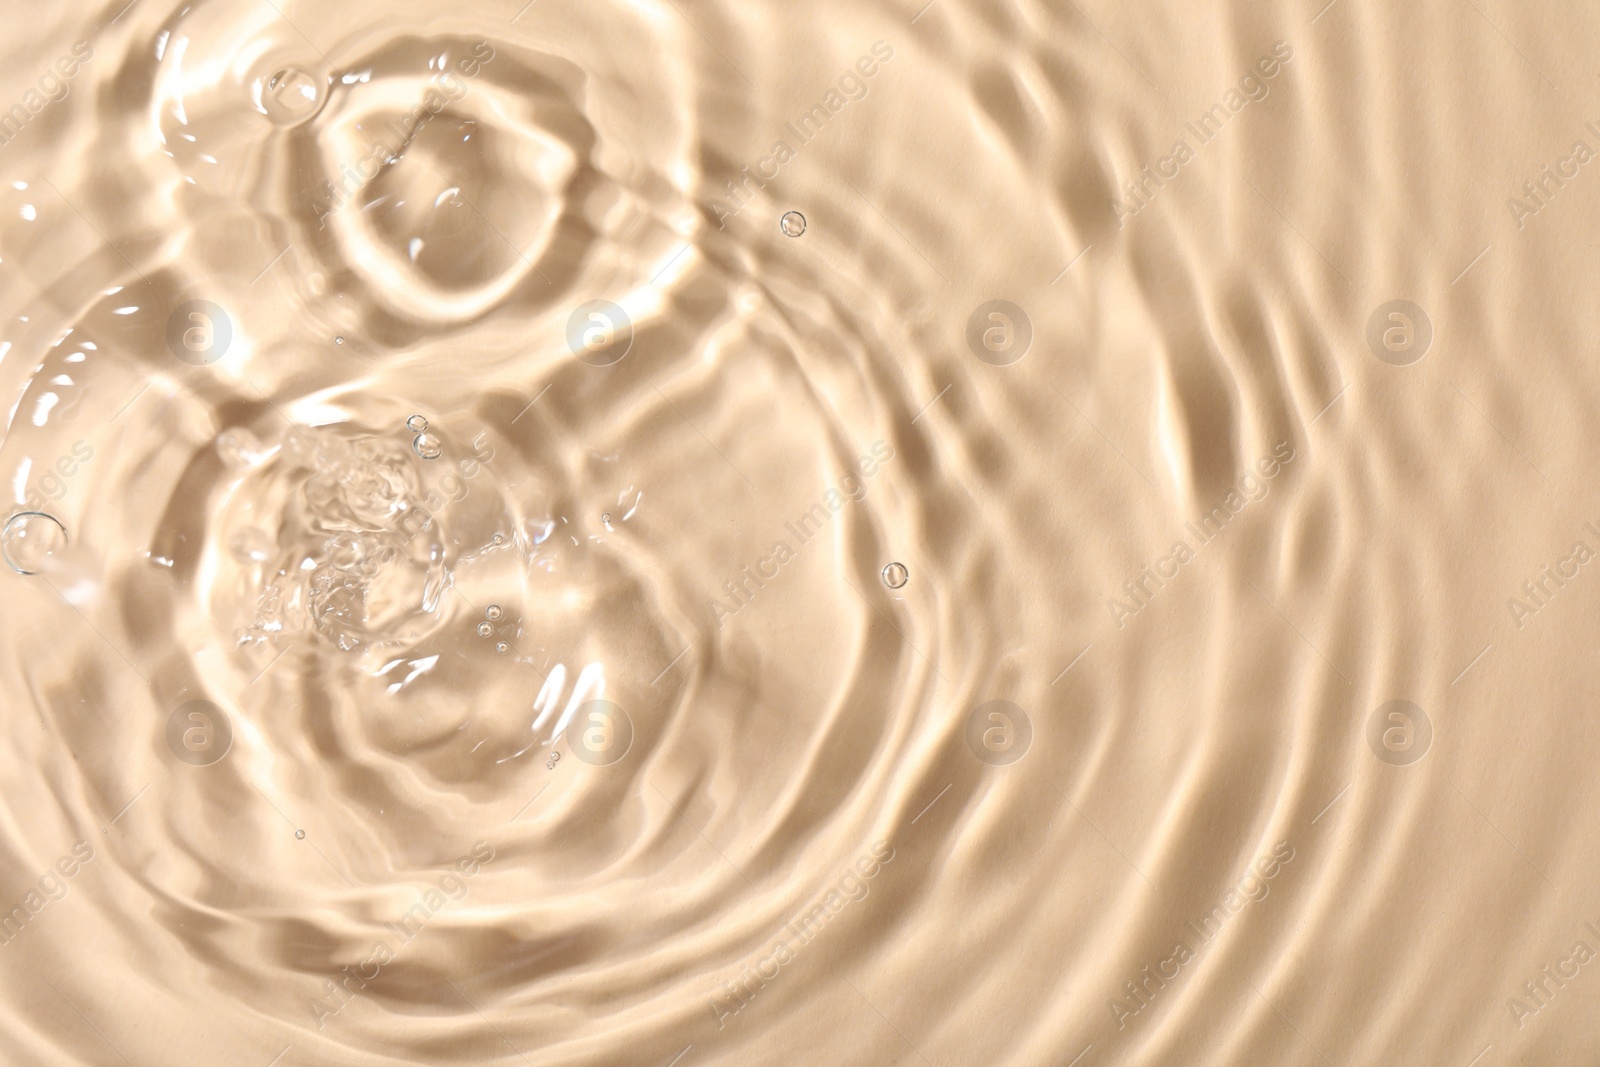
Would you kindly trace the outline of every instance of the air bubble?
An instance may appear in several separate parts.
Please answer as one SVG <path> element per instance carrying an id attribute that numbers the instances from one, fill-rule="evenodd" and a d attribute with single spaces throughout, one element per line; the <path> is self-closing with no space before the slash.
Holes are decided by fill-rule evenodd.
<path id="1" fill-rule="evenodd" d="M 342 346 L 345 342 L 345 338 L 341 335 L 334 337 L 334 344 Z"/>
<path id="2" fill-rule="evenodd" d="M 298 839 L 304 839 L 306 835 L 304 829 L 297 829 L 295 832 L 295 837 Z"/>
<path id="3" fill-rule="evenodd" d="M 323 105 L 327 96 L 327 86 L 324 80 L 321 84 L 313 75 L 298 67 L 286 65 L 268 77 L 263 84 L 260 99 L 263 108 L 274 121 L 284 125 L 297 125 L 316 115 Z"/>
<path id="4" fill-rule="evenodd" d="M 408 429 L 415 434 L 423 434 L 429 429 L 429 421 L 423 416 L 418 414 L 410 417 L 406 420 L 406 425 Z"/>
<path id="5" fill-rule="evenodd" d="M 486 638 L 492 636 L 494 632 L 494 628 L 491 622 L 480 622 L 476 628 L 478 635 Z"/>
<path id="6" fill-rule="evenodd" d="M 497 652 L 501 654 L 506 654 L 509 650 L 509 644 L 503 641 L 496 644 Z"/>
<path id="7" fill-rule="evenodd" d="M 805 232 L 807 225 L 804 215 L 797 211 L 789 211 L 783 215 L 779 226 L 785 235 L 792 238 L 799 237 Z"/>
<path id="8" fill-rule="evenodd" d="M 427 460 L 437 459 L 442 453 L 442 442 L 437 436 L 430 433 L 420 433 L 414 439 L 413 446 L 418 455 Z"/>
<path id="9" fill-rule="evenodd" d="M 883 581 L 890 589 L 899 589 L 906 585 L 909 578 L 909 571 L 902 563 L 894 562 L 886 566 L 882 572 Z"/>
<path id="10" fill-rule="evenodd" d="M 0 552 L 8 564 L 18 573 L 24 576 L 38 574 L 52 556 L 67 546 L 68 538 L 65 526 L 53 516 L 43 512 L 31 511 L 16 514 L 9 519 L 0 536 Z"/>
<path id="11" fill-rule="evenodd" d="M 502 617 L 503 611 L 499 605 L 490 605 L 485 612 L 486 618 L 490 620 L 497 620 Z"/>

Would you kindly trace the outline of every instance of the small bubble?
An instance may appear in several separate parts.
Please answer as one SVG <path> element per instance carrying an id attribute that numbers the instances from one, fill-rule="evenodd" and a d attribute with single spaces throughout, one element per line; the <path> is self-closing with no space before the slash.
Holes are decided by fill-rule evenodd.
<path id="1" fill-rule="evenodd" d="M 509 644 L 503 641 L 496 644 L 497 652 L 501 654 L 506 654 L 509 650 Z"/>
<path id="2" fill-rule="evenodd" d="M 492 544 L 497 546 L 505 543 L 504 535 L 500 533 L 495 533 L 492 538 Z"/>
<path id="3" fill-rule="evenodd" d="M 807 225 L 804 215 L 797 211 L 789 211 L 782 216 L 780 223 L 780 228 L 785 235 L 792 238 L 801 236 L 805 232 Z"/>
<path id="4" fill-rule="evenodd" d="M 497 620 L 502 617 L 503 611 L 499 605 L 490 605 L 485 612 L 486 618 L 490 620 Z"/>
<path id="5" fill-rule="evenodd" d="M 26 576 L 40 573 L 49 558 L 67 545 L 68 537 L 65 526 L 53 516 L 43 512 L 31 511 L 16 514 L 9 519 L 0 536 L 0 552 L 8 564 L 18 573 Z"/>
<path id="6" fill-rule="evenodd" d="M 428 430 L 429 422 L 424 416 L 418 414 L 412 416 L 407 419 L 406 423 L 407 429 L 416 434 L 423 434 Z"/>
<path id="7" fill-rule="evenodd" d="M 262 108 L 275 123 L 286 126 L 298 125 L 315 116 L 324 104 L 328 95 L 327 80 L 296 66 L 284 66 L 266 78 L 260 97 Z"/>
<path id="8" fill-rule="evenodd" d="M 884 567 L 882 572 L 882 579 L 887 586 L 892 589 L 900 589 L 906 584 L 909 578 L 909 571 L 904 565 L 898 562 L 893 562 Z"/>
<path id="9" fill-rule="evenodd" d="M 345 339 L 342 335 L 334 337 L 334 343 L 341 346 L 345 343 Z"/>
<path id="10" fill-rule="evenodd" d="M 611 523 L 611 517 L 610 513 L 603 513 L 602 518 L 602 522 L 609 527 Z"/>
<path id="11" fill-rule="evenodd" d="M 304 839 L 306 835 L 304 829 L 297 829 L 295 832 L 295 837 L 298 839 Z"/>
<path id="12" fill-rule="evenodd" d="M 414 439 L 413 446 L 418 455 L 425 459 L 437 459 L 442 453 L 442 442 L 437 436 L 430 433 L 420 433 Z"/>
<path id="13" fill-rule="evenodd" d="M 476 630 L 479 636 L 487 638 L 493 635 L 494 628 L 491 622 L 481 622 L 477 625 Z"/>

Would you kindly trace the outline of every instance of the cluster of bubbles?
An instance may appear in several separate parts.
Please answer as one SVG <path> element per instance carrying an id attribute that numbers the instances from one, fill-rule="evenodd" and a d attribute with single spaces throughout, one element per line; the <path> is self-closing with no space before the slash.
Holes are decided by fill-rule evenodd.
<path id="1" fill-rule="evenodd" d="M 493 637 L 495 633 L 495 627 L 494 623 L 502 618 L 504 614 L 503 609 L 497 605 L 490 605 L 485 611 L 485 621 L 478 622 L 476 629 L 478 636 L 486 638 Z M 496 643 L 496 651 L 505 655 L 510 649 L 508 642 L 502 640 Z"/>
<path id="2" fill-rule="evenodd" d="M 406 428 L 414 434 L 413 448 L 421 458 L 431 460 L 439 458 L 443 451 L 442 442 L 438 436 L 430 432 L 428 420 L 419 414 L 410 416 L 406 421 Z"/>

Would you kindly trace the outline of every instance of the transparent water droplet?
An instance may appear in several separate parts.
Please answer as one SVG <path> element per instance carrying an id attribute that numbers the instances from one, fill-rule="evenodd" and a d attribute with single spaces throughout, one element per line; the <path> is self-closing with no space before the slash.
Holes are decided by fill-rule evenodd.
<path id="1" fill-rule="evenodd" d="M 887 565 L 882 572 L 883 581 L 890 589 L 901 589 L 909 579 L 909 571 L 902 563 L 894 562 Z"/>
<path id="2" fill-rule="evenodd" d="M 611 513 L 603 513 L 602 518 L 602 522 L 609 527 L 611 524 Z"/>
<path id="3" fill-rule="evenodd" d="M 66 547 L 69 540 L 65 526 L 53 516 L 43 512 L 31 511 L 16 514 L 9 519 L 0 535 L 0 551 L 9 565 L 19 574 L 32 575 L 40 573 L 51 557 Z"/>
<path id="4" fill-rule="evenodd" d="M 341 335 L 334 337 L 334 344 L 342 346 L 345 342 L 345 338 Z"/>
<path id="5" fill-rule="evenodd" d="M 502 608 L 497 605 L 490 605 L 485 612 L 486 618 L 490 620 L 497 620 L 501 618 L 503 614 Z"/>
<path id="6" fill-rule="evenodd" d="M 492 636 L 494 632 L 494 628 L 491 622 L 480 622 L 476 628 L 478 635 L 486 638 Z"/>
<path id="7" fill-rule="evenodd" d="M 428 420 L 423 416 L 419 414 L 408 417 L 406 421 L 406 425 L 409 430 L 415 434 L 424 434 L 428 429 L 429 425 Z"/>
<path id="8" fill-rule="evenodd" d="M 304 829 L 297 829 L 295 832 L 295 837 L 298 839 L 304 839 L 306 835 Z"/>
<path id="9" fill-rule="evenodd" d="M 503 545 L 505 541 L 504 535 L 500 533 L 495 533 L 491 539 L 491 543 L 496 546 Z"/>
<path id="10" fill-rule="evenodd" d="M 785 235 L 792 238 L 800 236 L 805 232 L 807 225 L 804 215 L 797 211 L 789 211 L 782 216 L 780 223 L 780 228 Z"/>
<path id="11" fill-rule="evenodd" d="M 262 106 L 272 120 L 283 125 L 297 125 L 315 116 L 325 103 L 328 93 L 326 79 L 319 80 L 316 76 L 297 66 L 287 65 L 278 69 L 264 80 L 260 97 Z"/>
<path id="12" fill-rule="evenodd" d="M 506 654 L 509 650 L 509 644 L 503 641 L 496 644 L 497 652 L 501 654 Z"/>
<path id="13" fill-rule="evenodd" d="M 420 433 L 414 438 L 413 446 L 418 455 L 425 459 L 431 460 L 439 457 L 442 453 L 442 442 L 439 437 L 430 433 Z"/>

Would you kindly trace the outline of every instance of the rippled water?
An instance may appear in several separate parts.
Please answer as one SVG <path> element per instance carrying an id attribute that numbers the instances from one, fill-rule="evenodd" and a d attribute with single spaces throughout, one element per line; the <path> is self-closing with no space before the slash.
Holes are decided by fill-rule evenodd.
<path id="1" fill-rule="evenodd" d="M 1600 27 L 1592 11 L 1346 0 L 1295 6 L 657 3 L 331 4 L 136 0 L 58 11 L 13 4 L 0 96 L 0 385 L 5 403 L 0 903 L 0 1061 L 7 1065 L 710 1064 L 1152 1065 L 1575 1064 L 1600 1056 L 1600 928 L 1589 717 L 1600 507 L 1588 500 L 1597 305 L 1590 294 L 1600 116 L 1584 45 Z"/>

